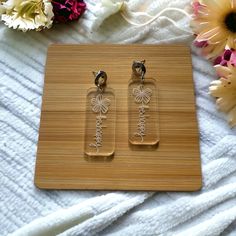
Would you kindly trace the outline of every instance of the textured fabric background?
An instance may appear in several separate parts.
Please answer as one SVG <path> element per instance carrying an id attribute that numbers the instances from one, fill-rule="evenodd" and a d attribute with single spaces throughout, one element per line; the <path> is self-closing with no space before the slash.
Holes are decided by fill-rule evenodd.
<path id="1" fill-rule="evenodd" d="M 47 31 L 22 33 L 8 29 L 4 25 L 0 25 L 0 226 L 0 235 L 7 235 L 18 230 L 14 235 L 55 235 L 61 233 L 65 235 L 189 235 L 236 235 L 236 146 L 235 129 L 231 130 L 228 126 L 223 115 L 216 111 L 214 101 L 208 94 L 208 84 L 216 77 L 211 65 L 198 55 L 194 48 L 192 52 L 193 68 L 200 134 L 202 167 L 204 181 L 202 190 L 195 193 L 172 193 L 168 192 L 146 193 L 119 192 L 111 193 L 103 191 L 43 191 L 34 187 L 33 180 L 40 116 L 41 101 L 43 89 L 44 68 L 48 44 L 54 43 L 148 43 L 157 44 L 175 42 L 191 43 L 192 37 L 187 33 L 175 27 L 163 17 L 144 27 L 134 27 L 125 22 L 119 14 L 113 15 L 103 23 L 103 18 L 111 13 L 98 7 L 99 1 L 87 0 L 89 9 L 79 23 L 64 26 L 58 25 Z M 128 3 L 131 10 L 139 11 L 141 5 L 150 14 L 154 15 L 161 10 L 169 6 L 183 9 L 190 4 L 189 0 L 151 0 L 143 1 L 135 0 Z M 172 19 L 183 29 L 187 28 L 188 20 L 183 14 L 172 12 L 167 15 Z M 61 208 L 70 208 L 64 212 Z M 98 14 L 102 9 L 104 14 Z"/>

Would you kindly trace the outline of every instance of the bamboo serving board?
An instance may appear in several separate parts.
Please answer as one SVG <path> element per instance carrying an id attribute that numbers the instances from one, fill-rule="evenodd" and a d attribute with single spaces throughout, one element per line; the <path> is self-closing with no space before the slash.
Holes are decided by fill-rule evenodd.
<path id="1" fill-rule="evenodd" d="M 35 171 L 35 185 L 40 188 L 47 189 L 81 189 L 126 190 L 194 191 L 201 189 L 201 175 L 199 145 L 199 136 L 196 119 L 195 103 L 190 52 L 188 48 L 182 45 L 168 45 L 164 46 L 150 45 L 53 45 L 49 47 L 45 75 L 45 82 L 37 156 Z M 115 155 L 107 160 L 94 158 L 86 158 L 84 153 L 85 111 L 87 90 L 95 85 L 92 71 L 105 70 L 108 75 L 108 85 L 114 89 L 116 94 L 116 138 Z M 131 77 L 131 65 L 133 60 L 145 59 L 147 70 L 146 77 L 155 78 L 157 82 L 158 96 L 159 133 L 160 141 L 158 147 L 149 149 L 130 145 L 128 139 L 128 108 L 127 95 L 128 83 Z"/>

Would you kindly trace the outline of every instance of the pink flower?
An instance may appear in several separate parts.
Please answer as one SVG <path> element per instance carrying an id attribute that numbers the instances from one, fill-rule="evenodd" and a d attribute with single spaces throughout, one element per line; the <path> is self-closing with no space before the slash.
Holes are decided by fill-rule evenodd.
<path id="1" fill-rule="evenodd" d="M 54 19 L 55 22 L 64 23 L 71 21 L 78 20 L 80 17 L 84 12 L 86 8 L 86 5 L 83 0 L 52 0 L 53 10 L 55 16 Z"/>
<path id="2" fill-rule="evenodd" d="M 236 66 L 236 51 L 233 49 L 226 49 L 220 56 L 215 59 L 214 64 L 215 65 L 229 66 L 227 65 L 230 64 L 234 66 Z"/>

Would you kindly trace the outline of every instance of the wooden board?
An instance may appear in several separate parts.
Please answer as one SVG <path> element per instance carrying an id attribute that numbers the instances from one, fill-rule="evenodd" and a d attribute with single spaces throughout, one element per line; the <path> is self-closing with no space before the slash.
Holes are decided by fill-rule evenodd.
<path id="1" fill-rule="evenodd" d="M 51 45 L 48 52 L 45 75 L 45 82 L 39 138 L 35 175 L 35 185 L 40 188 L 49 189 L 92 189 L 115 190 L 141 190 L 192 191 L 201 189 L 201 175 L 199 145 L 199 136 L 196 119 L 194 91 L 193 87 L 190 49 L 182 45 L 168 45 L 164 46 L 150 45 Z M 115 90 L 117 111 L 115 156 L 107 161 L 99 160 L 89 161 L 84 155 L 84 135 L 86 96 L 87 90 L 94 85 L 94 79 L 91 72 L 101 69 L 108 73 L 108 84 Z M 157 79 L 159 112 L 160 142 L 158 148 L 152 149 L 133 148 L 128 141 L 128 123 L 127 96 L 128 82 L 131 76 L 131 68 L 132 60 L 145 59 L 147 70 L 146 77 L 151 77 Z"/>

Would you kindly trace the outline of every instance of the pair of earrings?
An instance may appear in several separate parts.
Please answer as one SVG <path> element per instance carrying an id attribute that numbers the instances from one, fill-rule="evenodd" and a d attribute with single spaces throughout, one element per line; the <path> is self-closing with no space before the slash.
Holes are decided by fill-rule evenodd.
<path id="1" fill-rule="evenodd" d="M 115 91 L 111 88 L 107 86 L 107 74 L 103 70 L 98 72 L 93 72 L 95 77 L 95 83 L 96 87 L 89 89 L 87 96 L 87 103 L 86 108 L 87 112 L 85 130 L 85 154 L 92 157 L 101 156 L 106 157 L 114 155 L 115 149 L 116 110 L 116 104 Z M 149 78 L 145 78 L 146 69 L 145 65 L 145 61 L 134 61 L 132 65 L 132 76 L 128 86 L 128 132 L 128 138 L 130 145 L 151 146 L 156 145 L 159 141 L 158 132 L 157 109 L 157 100 L 156 83 L 154 79 Z"/>

